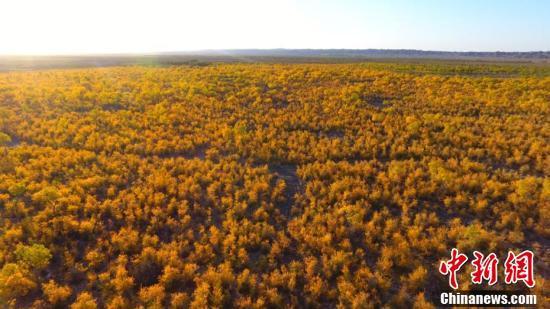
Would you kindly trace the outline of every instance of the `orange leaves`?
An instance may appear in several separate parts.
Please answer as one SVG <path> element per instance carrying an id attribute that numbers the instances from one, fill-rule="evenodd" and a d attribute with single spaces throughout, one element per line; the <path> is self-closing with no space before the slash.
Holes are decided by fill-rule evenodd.
<path id="1" fill-rule="evenodd" d="M 0 297 L 16 305 L 31 303 L 66 306 L 73 301 L 73 308 L 116 307 L 330 307 L 393 306 L 429 308 L 433 289 L 428 283 L 435 255 L 455 245 L 465 250 L 486 248 L 498 250 L 511 244 L 539 247 L 538 239 L 547 235 L 550 192 L 547 137 L 548 125 L 548 76 L 529 76 L 534 71 L 513 66 L 367 63 L 363 64 L 219 64 L 203 67 L 132 67 L 0 74 L 0 267 Z M 515 79 L 469 76 L 477 74 L 518 74 Z M 42 242 L 52 258 L 40 249 L 22 245 Z M 27 264 L 36 266 L 44 271 L 32 271 Z"/>
<path id="2" fill-rule="evenodd" d="M 53 305 L 58 305 L 64 302 L 68 299 L 72 292 L 71 288 L 67 286 L 61 286 L 56 283 L 51 279 L 49 282 L 42 285 L 42 289 L 45 296 L 49 303 Z"/>
<path id="3" fill-rule="evenodd" d="M 12 302 L 18 297 L 27 295 L 32 290 L 36 287 L 36 284 L 32 278 L 32 276 L 26 268 L 14 263 L 6 263 L 0 271 L 0 299 L 4 302 Z"/>

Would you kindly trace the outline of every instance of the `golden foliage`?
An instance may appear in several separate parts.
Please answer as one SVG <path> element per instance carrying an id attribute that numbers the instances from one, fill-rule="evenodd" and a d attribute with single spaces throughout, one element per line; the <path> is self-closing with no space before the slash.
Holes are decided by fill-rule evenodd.
<path id="1" fill-rule="evenodd" d="M 540 241 L 550 235 L 549 124 L 550 77 L 519 68 L 491 65 L 317 64 L 218 64 L 202 67 L 177 67 L 155 68 L 134 67 L 1 73 L 0 83 L 0 304 L 49 304 L 74 308 L 191 307 L 312 307 L 373 308 L 386 305 L 431 309 L 433 287 L 446 282 L 436 271 L 438 260 L 454 248 L 502 253 L 512 247 L 534 249 L 536 256 L 548 261 L 548 251 Z M 491 76 L 512 72 L 519 74 L 509 77 Z"/>

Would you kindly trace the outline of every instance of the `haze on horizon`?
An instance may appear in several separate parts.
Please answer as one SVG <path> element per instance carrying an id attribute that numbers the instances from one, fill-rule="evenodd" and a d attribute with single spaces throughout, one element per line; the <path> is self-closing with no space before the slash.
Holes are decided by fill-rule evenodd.
<path id="1" fill-rule="evenodd" d="M 316 49 L 342 48 L 349 49 L 413 49 L 447 51 L 550 51 L 550 1 L 476 0 L 451 1 L 447 0 L 398 0 L 376 1 L 345 0 L 337 1 L 289 0 L 265 1 L 243 0 L 230 1 L 204 0 L 175 1 L 171 0 L 142 1 L 136 0 L 109 1 L 105 0 L 57 0 L 51 1 L 29 0 L 5 0 L 0 3 L 0 54 L 8 55 L 51 54 L 136 53 L 148 53 L 214 49 L 282 48 L 293 49 L 307 48 Z"/>

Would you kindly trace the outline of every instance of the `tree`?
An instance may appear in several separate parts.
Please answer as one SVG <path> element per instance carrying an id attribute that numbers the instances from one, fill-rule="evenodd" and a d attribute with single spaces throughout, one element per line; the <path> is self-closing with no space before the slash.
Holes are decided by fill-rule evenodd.
<path id="1" fill-rule="evenodd" d="M 0 146 L 7 146 L 12 140 L 10 136 L 2 132 L 0 132 Z"/>
<path id="2" fill-rule="evenodd" d="M 31 274 L 23 267 L 17 264 L 11 263 L 6 263 L 0 271 L 0 303 L 12 301 L 18 297 L 27 295 L 28 293 L 36 287 L 36 283 L 31 279 Z"/>
<path id="3" fill-rule="evenodd" d="M 424 293 L 420 293 L 416 296 L 413 307 L 415 309 L 431 309 L 435 308 L 435 306 L 426 300 L 424 296 Z"/>
<path id="4" fill-rule="evenodd" d="M 95 300 L 89 292 L 83 292 L 78 295 L 78 296 L 76 300 L 70 307 L 72 309 L 96 309 L 97 305 Z"/>
<path id="5" fill-rule="evenodd" d="M 50 203 L 56 200 L 60 197 L 59 192 L 55 187 L 51 186 L 47 186 L 42 189 L 34 194 L 33 195 L 32 197 L 33 201 L 43 203 L 45 204 Z"/>
<path id="6" fill-rule="evenodd" d="M 44 294 L 46 298 L 52 305 L 56 305 L 60 304 L 64 302 L 68 299 L 72 292 L 70 287 L 58 285 L 55 281 L 51 280 L 47 283 L 42 284 L 42 289 Z"/>
<path id="7" fill-rule="evenodd" d="M 145 287 L 139 290 L 139 299 L 149 308 L 162 308 L 162 304 L 165 297 L 166 297 L 164 287 L 158 284 L 149 287 Z"/>
<path id="8" fill-rule="evenodd" d="M 20 244 L 16 246 L 15 254 L 17 257 L 18 262 L 31 268 L 31 269 L 38 270 L 44 269 L 48 266 L 52 256 L 49 250 L 44 245 L 40 244 L 34 244 L 30 246 L 22 245 Z"/>

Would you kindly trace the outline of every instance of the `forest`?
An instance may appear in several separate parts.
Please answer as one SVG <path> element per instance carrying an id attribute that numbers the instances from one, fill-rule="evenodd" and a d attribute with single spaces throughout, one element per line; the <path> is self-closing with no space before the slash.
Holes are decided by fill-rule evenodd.
<path id="1" fill-rule="evenodd" d="M 494 64 L 396 63 L 211 63 L 198 65 L 57 69 L 0 73 L 0 307 L 76 308 L 434 308 L 434 297 L 449 280 L 437 271 L 440 262 L 449 258 L 452 247 L 469 255 L 475 250 L 504 257 L 508 251 L 533 250 L 536 286 L 529 291 L 538 295 L 540 304 L 550 299 L 550 67 Z M 459 275 L 460 290 L 471 289 L 471 265 L 466 265 Z M 490 289 L 502 290 L 519 288 L 500 281 Z"/>

